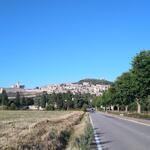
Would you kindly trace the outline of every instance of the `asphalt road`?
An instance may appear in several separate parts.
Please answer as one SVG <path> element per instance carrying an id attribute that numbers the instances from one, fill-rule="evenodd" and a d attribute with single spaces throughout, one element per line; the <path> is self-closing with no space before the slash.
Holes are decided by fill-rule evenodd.
<path id="1" fill-rule="evenodd" d="M 94 128 L 97 134 L 100 138 L 100 144 L 103 150 L 150 150 L 150 126 L 147 126 L 124 120 L 122 120 L 118 118 L 110 116 L 108 116 L 99 112 L 94 112 L 96 113 L 91 113 L 90 115 L 94 125 Z"/>

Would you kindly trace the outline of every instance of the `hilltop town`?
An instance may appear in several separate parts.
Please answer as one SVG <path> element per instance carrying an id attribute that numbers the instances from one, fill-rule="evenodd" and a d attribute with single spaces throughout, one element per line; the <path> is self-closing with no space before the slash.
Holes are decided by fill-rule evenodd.
<path id="1" fill-rule="evenodd" d="M 27 96 L 31 96 L 31 97 L 41 93 L 44 91 L 45 91 L 49 94 L 56 93 L 67 93 L 69 91 L 74 94 L 79 94 L 77 93 L 85 94 L 89 93 L 89 94 L 98 96 L 101 95 L 102 95 L 102 93 L 110 87 L 111 83 L 111 82 L 105 80 L 91 79 L 87 79 L 83 80 L 78 81 L 80 82 L 72 83 L 68 83 L 54 84 L 50 84 L 45 86 L 39 87 L 37 87 L 33 89 L 29 89 L 25 88 L 25 85 L 21 85 L 19 82 L 13 85 L 9 88 L 4 88 L 5 89 L 9 96 L 13 98 L 16 92 L 20 92 L 22 95 Z M 3 88 L 1 88 L 1 92 L 2 90 Z"/>
<path id="2" fill-rule="evenodd" d="M 55 92 L 56 93 L 65 93 L 69 91 L 74 94 L 80 93 L 82 94 L 86 94 L 88 93 L 92 95 L 96 95 L 97 96 L 102 95 L 102 93 L 110 87 L 110 84 L 93 84 L 89 82 L 85 82 L 81 83 L 70 83 L 56 84 L 48 85 L 40 88 L 42 91 L 46 91 L 50 94 Z"/>

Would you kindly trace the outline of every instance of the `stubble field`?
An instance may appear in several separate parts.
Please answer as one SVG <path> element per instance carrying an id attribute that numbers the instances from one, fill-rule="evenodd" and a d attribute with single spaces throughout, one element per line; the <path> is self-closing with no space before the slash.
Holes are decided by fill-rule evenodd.
<path id="1" fill-rule="evenodd" d="M 83 114 L 83 112 L 79 111 L 0 111 L 0 149 L 8 149 L 6 150 L 13 149 L 34 149 L 46 149 L 51 149 L 53 150 L 58 149 L 62 149 L 64 148 L 67 141 L 67 138 L 69 138 L 69 132 L 70 132 L 73 125 L 77 124 L 78 121 L 82 118 Z"/>

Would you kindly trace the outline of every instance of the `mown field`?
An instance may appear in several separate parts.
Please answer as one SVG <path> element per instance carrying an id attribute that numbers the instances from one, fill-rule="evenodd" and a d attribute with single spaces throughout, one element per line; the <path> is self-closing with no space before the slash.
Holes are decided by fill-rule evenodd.
<path id="1" fill-rule="evenodd" d="M 51 149 L 49 150 L 65 149 L 68 140 L 73 127 L 79 123 L 83 117 L 84 113 L 81 111 L 0 111 L 0 149 L 6 149 L 4 150 L 15 149 L 21 150 L 24 149 L 37 149 L 42 150 Z"/>

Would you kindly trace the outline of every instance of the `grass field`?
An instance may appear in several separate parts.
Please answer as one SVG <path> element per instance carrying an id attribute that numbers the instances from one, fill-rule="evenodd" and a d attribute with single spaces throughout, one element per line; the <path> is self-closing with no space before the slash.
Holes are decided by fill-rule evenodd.
<path id="1" fill-rule="evenodd" d="M 36 120 L 49 118 L 47 119 L 55 119 L 57 117 L 64 117 L 62 116 L 67 115 L 73 112 L 71 111 L 17 111 L 19 110 L 15 111 L 9 111 L 1 110 L 0 113 L 0 121 L 11 121 L 18 120 L 16 121 L 23 119 L 23 120 L 25 119 L 29 120 L 28 119 L 30 120 L 31 119 L 35 121 Z"/>
<path id="2" fill-rule="evenodd" d="M 0 111 L 0 149 L 31 149 L 51 149 L 53 150 L 58 148 L 62 148 L 65 141 L 61 142 L 60 137 L 64 135 L 62 134 L 68 134 L 68 133 L 73 125 L 82 117 L 83 113 L 84 112 L 78 111 Z"/>

